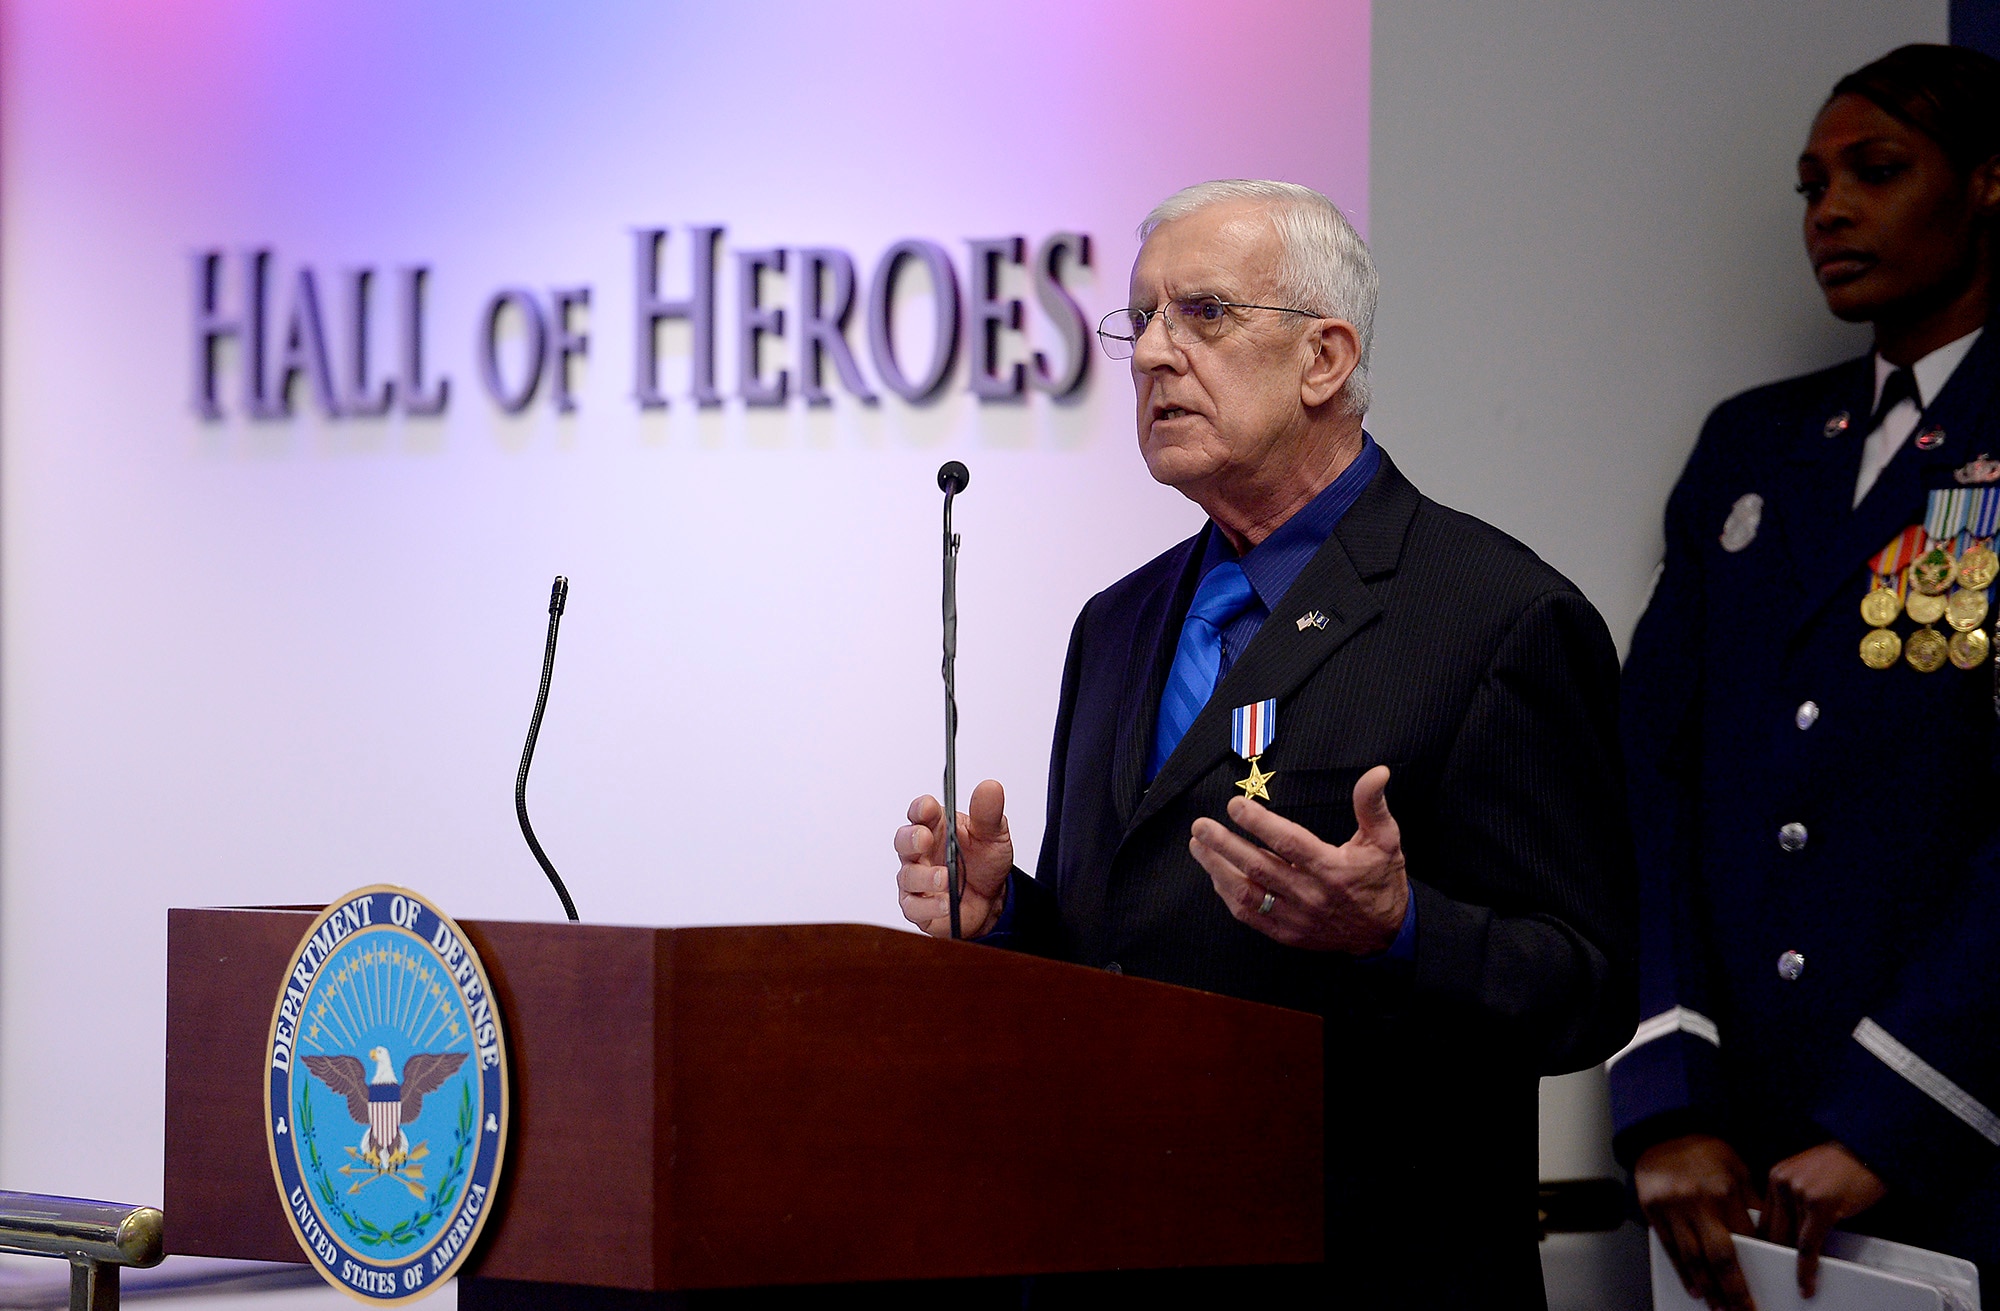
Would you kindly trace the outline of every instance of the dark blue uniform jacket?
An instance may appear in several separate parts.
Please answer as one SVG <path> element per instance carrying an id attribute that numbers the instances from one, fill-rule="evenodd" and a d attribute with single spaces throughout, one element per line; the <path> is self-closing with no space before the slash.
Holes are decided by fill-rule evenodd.
<path id="1" fill-rule="evenodd" d="M 1696 1128 L 1729 1138 L 1755 1171 L 1829 1138 L 1844 1143 L 1887 1182 L 1889 1200 L 1853 1225 L 1970 1256 L 1993 1270 L 2000 1253 L 2000 828 L 1994 667 L 1871 670 L 1859 658 L 1870 558 L 1924 513 L 1927 495 L 1983 454 L 2000 455 L 2000 333 L 1989 326 L 1859 507 L 1851 503 L 1875 385 L 1871 358 L 1753 390 L 1717 407 L 1667 507 L 1665 569 L 1630 645 L 1621 722 L 1642 876 L 1642 1022 L 1633 1043 L 1612 1061 L 1611 1084 L 1619 1153 L 1628 1163 L 1653 1142 Z M 1763 498 L 1754 538 L 1728 550 L 1724 526 L 1744 496 Z M 1779 969 L 1786 952 L 1802 955 L 1802 968 Z M 1903 615 L 1894 630 L 1905 639 L 1916 626 Z"/>

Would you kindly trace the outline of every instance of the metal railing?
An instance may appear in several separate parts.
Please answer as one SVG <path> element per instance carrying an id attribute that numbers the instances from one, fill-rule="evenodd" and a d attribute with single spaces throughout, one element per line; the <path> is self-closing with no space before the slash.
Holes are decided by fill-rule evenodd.
<path id="1" fill-rule="evenodd" d="M 141 1268 L 157 1265 L 164 1257 L 162 1213 L 156 1208 L 52 1196 L 0 1191 L 0 1252 L 66 1259 L 70 1265 L 70 1311 L 116 1311 L 119 1301 L 119 1268 L 126 1266 Z"/>

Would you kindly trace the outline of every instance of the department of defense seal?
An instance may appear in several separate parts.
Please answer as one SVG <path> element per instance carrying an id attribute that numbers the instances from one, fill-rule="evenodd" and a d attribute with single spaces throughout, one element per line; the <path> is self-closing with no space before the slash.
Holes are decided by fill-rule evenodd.
<path id="1" fill-rule="evenodd" d="M 384 1306 L 414 1300 L 451 1278 L 475 1243 L 491 1209 L 509 1129 L 506 1057 L 500 1018 L 481 964 L 458 925 L 414 892 L 382 884 L 349 893 L 318 916 L 292 956 L 277 998 L 267 1045 L 266 1132 L 274 1174 L 288 1220 L 311 1262 L 331 1284 L 363 1301 Z"/>

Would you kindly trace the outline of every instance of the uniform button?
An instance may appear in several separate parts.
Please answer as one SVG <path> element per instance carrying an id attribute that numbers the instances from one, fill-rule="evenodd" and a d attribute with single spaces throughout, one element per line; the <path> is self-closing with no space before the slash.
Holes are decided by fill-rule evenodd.
<path id="1" fill-rule="evenodd" d="M 1122 975 L 1123 971 L 1120 963 L 1116 961 L 1112 961 L 1104 967 L 1106 972 L 1115 975 Z"/>
<path id="2" fill-rule="evenodd" d="M 1778 841 L 1783 851 L 1796 852 L 1807 846 L 1808 834 L 1806 826 L 1801 823 L 1794 821 L 1781 826 L 1778 835 Z"/>
<path id="3" fill-rule="evenodd" d="M 1802 953 L 1794 950 L 1787 950 L 1781 954 L 1777 961 L 1777 971 L 1782 980 L 1789 982 L 1799 980 L 1805 967 L 1805 958 Z"/>
<path id="4" fill-rule="evenodd" d="M 1816 702 L 1808 700 L 1802 702 L 1795 713 L 1795 722 L 1798 729 L 1802 731 L 1810 729 L 1818 720 L 1821 712 Z"/>

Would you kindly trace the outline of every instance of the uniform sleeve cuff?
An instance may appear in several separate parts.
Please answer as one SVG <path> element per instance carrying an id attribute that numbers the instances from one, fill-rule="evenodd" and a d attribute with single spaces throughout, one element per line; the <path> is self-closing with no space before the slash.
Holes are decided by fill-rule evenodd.
<path id="1" fill-rule="evenodd" d="M 1954 1085 L 1925 1088 L 1944 1076 L 1928 1066 L 1898 1070 L 1889 1061 L 1900 1054 L 1892 1049 L 1887 1056 L 1868 1049 L 1858 1040 L 1849 1043 L 1840 1063 L 1832 1097 L 1814 1111 L 1814 1122 L 1882 1177 L 1893 1191 L 1932 1198 L 1950 1198 L 1961 1194 L 1992 1170 L 2000 1129 L 1976 1114 L 1987 1109 L 1976 1102 L 1954 1113 L 1950 1106 L 1968 1095 Z"/>

